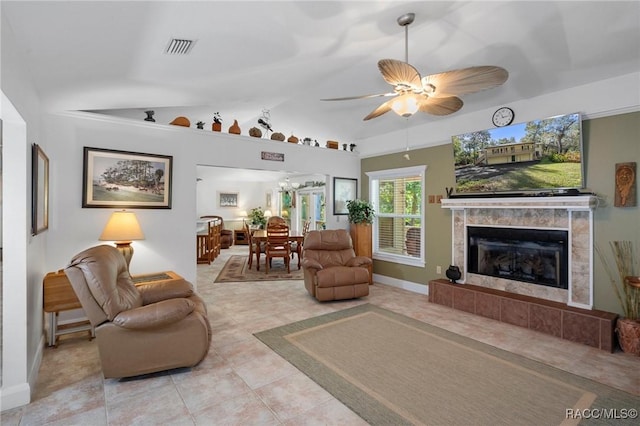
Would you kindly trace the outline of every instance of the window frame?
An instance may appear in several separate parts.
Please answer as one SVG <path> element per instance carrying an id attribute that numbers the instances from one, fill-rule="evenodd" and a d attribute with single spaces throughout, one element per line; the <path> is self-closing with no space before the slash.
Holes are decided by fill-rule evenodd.
<path id="1" fill-rule="evenodd" d="M 372 233 L 373 259 L 391 262 L 410 266 L 423 267 L 426 265 L 424 228 L 425 220 L 425 179 L 427 166 L 425 165 L 366 172 L 369 181 L 369 199 L 374 207 L 376 213 L 373 224 Z M 418 258 L 412 256 L 387 253 L 379 250 L 378 220 L 379 216 L 379 180 L 384 179 L 395 179 L 411 177 L 420 176 L 421 180 L 421 190 L 420 221 L 422 234 L 420 240 L 420 257 Z"/>

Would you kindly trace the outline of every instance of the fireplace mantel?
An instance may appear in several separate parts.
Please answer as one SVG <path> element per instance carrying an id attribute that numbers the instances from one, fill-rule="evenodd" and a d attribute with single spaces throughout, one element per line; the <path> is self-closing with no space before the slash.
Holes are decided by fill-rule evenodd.
<path id="1" fill-rule="evenodd" d="M 598 200 L 596 196 L 590 195 L 583 195 L 579 196 L 559 196 L 519 197 L 475 198 L 450 198 L 441 200 L 442 208 L 456 209 L 481 208 L 520 209 L 559 209 L 582 210 L 592 210 L 596 208 L 598 204 Z"/>
<path id="2" fill-rule="evenodd" d="M 452 211 L 452 265 L 456 265 L 461 269 L 462 275 L 460 282 L 544 299 L 562 303 L 579 308 L 592 309 L 593 305 L 593 210 L 598 206 L 598 198 L 593 195 L 578 195 L 576 196 L 548 196 L 479 198 L 449 198 L 441 200 L 441 207 Z M 467 226 L 479 226 L 533 229 L 566 230 L 569 236 L 569 242 L 568 289 L 548 288 L 518 281 L 475 274 L 466 271 L 467 259 Z"/>

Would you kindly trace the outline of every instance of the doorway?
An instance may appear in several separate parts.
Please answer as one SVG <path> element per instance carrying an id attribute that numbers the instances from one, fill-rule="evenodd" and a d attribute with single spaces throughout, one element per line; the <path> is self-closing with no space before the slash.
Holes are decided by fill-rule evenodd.
<path id="1" fill-rule="evenodd" d="M 324 187 L 321 189 L 303 190 L 298 192 L 298 203 L 299 207 L 297 220 L 299 225 L 298 229 L 303 229 L 304 223 L 309 220 L 309 230 L 317 230 L 326 229 L 326 196 Z"/>

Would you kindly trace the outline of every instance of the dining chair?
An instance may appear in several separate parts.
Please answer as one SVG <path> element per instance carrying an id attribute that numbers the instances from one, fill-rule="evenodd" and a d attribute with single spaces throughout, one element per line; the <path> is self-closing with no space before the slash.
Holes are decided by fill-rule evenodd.
<path id="1" fill-rule="evenodd" d="M 296 253 L 300 256 L 302 252 L 302 242 L 292 242 L 291 247 L 291 258 L 293 259 Z M 306 220 L 303 224 L 302 233 L 303 238 L 309 232 L 310 224 L 310 220 Z"/>
<path id="2" fill-rule="evenodd" d="M 290 273 L 290 264 L 291 248 L 289 238 L 289 229 L 287 225 L 277 224 L 273 226 L 267 227 L 267 237 L 265 255 L 266 253 L 266 258 L 265 262 L 266 266 L 266 273 L 269 273 L 269 270 L 271 259 L 281 257 L 284 261 L 287 269 L 287 273 Z"/>
<path id="3" fill-rule="evenodd" d="M 260 246 L 261 243 L 253 239 L 253 231 L 249 227 L 247 223 L 244 226 L 248 241 L 249 253 L 249 258 L 248 263 L 249 269 L 251 269 L 254 256 L 255 254 L 256 260 L 256 264 L 257 270 L 259 270 L 260 258 L 260 254 L 262 250 Z"/>

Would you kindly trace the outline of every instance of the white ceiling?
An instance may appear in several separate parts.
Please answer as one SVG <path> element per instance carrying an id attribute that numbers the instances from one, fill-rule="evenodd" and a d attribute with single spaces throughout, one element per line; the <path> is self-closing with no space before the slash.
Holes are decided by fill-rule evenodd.
<path id="1" fill-rule="evenodd" d="M 504 86 L 462 97 L 465 105 L 455 116 L 639 71 L 640 67 L 640 1 L 583 1 L 427 1 L 417 2 L 391 1 L 297 1 L 163 1 L 83 1 L 1 1 L 1 11 L 24 55 L 46 110 L 90 110 L 142 120 L 146 109 L 153 109 L 158 122 L 167 123 L 177 116 L 188 116 L 193 126 L 201 119 L 209 129 L 214 111 L 222 113 L 225 129 L 237 118 L 245 134 L 249 127 L 256 126 L 263 109 L 269 109 L 274 130 L 299 136 L 351 142 L 405 128 L 405 120 L 391 112 L 368 122 L 361 119 L 381 103 L 381 98 L 326 103 L 319 99 L 387 92 L 391 87 L 384 82 L 376 66 L 380 58 L 404 59 L 404 30 L 395 19 L 408 11 L 417 15 L 409 30 L 409 61 L 424 75 L 475 65 L 498 65 L 507 69 L 511 76 Z M 188 56 L 171 56 L 163 53 L 171 37 L 197 40 Z M 451 119 L 420 114 L 411 118 L 410 126 Z"/>

